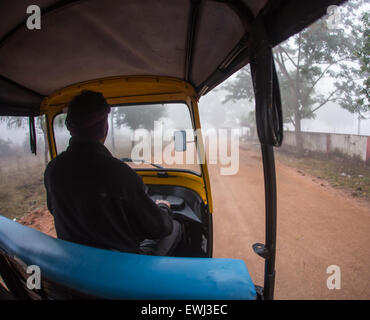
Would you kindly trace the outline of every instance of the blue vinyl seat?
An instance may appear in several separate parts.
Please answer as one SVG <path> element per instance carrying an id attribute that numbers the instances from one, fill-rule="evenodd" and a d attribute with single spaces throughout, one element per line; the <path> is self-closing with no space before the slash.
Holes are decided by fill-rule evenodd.
<path id="1" fill-rule="evenodd" d="M 53 238 L 43 233 L 0 216 L 0 254 L 15 257 L 26 265 L 36 265 L 40 267 L 42 278 L 81 293 L 95 297 L 109 299 L 196 299 L 223 300 L 234 299 L 238 300 L 255 299 L 256 295 L 255 288 L 244 262 L 236 259 L 163 257 L 134 254 L 99 249 Z"/>

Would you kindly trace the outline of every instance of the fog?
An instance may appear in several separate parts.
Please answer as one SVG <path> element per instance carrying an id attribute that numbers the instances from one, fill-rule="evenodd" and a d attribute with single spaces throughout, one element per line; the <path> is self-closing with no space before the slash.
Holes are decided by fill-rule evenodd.
<path id="1" fill-rule="evenodd" d="M 225 94 L 222 90 L 218 91 L 214 91 L 201 98 L 199 104 L 201 121 L 203 126 L 212 125 L 210 126 L 229 127 L 239 126 L 238 120 L 242 114 L 247 114 L 250 110 L 254 110 L 254 104 L 246 100 L 241 100 L 236 103 L 229 102 L 225 104 L 222 104 Z M 345 110 L 335 103 L 330 102 L 323 107 L 315 112 L 316 116 L 315 119 L 306 119 L 302 120 L 302 131 L 348 134 L 357 134 L 358 126 L 357 116 Z M 365 120 L 361 120 L 360 131 L 360 135 L 370 135 L 370 119 Z M 229 110 L 229 117 L 225 118 L 224 111 Z M 286 128 L 293 130 L 293 125 L 286 125 Z M 235 115 L 232 119 L 231 115 Z"/>
<path id="2" fill-rule="evenodd" d="M 203 128 L 215 127 L 216 128 L 232 128 L 240 126 L 239 121 L 240 117 L 245 114 L 254 109 L 253 103 L 246 100 L 240 100 L 236 103 L 230 102 L 223 104 L 225 94 L 220 85 L 216 90 L 212 91 L 200 99 L 199 106 L 201 122 Z M 327 105 L 317 111 L 315 119 L 308 120 L 306 119 L 302 121 L 302 131 L 350 134 L 357 134 L 358 126 L 357 116 L 343 109 L 337 104 L 329 102 Z M 4 140 L 10 140 L 12 143 L 20 145 L 28 138 L 28 128 L 26 120 L 23 128 L 7 128 L 6 119 L 3 117 L 1 118 L 6 121 L 0 123 L 0 138 Z M 361 120 L 360 135 L 370 135 L 370 120 Z M 177 119 L 176 113 L 171 113 L 167 115 L 172 119 L 174 123 L 181 123 L 181 119 Z M 43 138 L 39 129 L 38 134 L 39 141 Z M 287 129 L 293 130 L 292 125 L 286 125 Z"/>

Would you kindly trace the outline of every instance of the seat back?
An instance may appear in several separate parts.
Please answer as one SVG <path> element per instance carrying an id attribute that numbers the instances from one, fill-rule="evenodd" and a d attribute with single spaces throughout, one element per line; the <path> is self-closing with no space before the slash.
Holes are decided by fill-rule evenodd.
<path id="1" fill-rule="evenodd" d="M 211 299 L 223 300 L 232 299 L 255 299 L 256 294 L 254 285 L 243 261 L 234 259 L 196 258 L 164 257 L 150 256 L 99 249 L 53 238 L 36 230 L 0 216 L 0 272 L 10 291 L 18 297 L 35 299 L 42 298 L 92 298 L 115 299 Z M 41 269 L 41 290 L 28 290 L 26 283 L 27 279 L 30 275 L 25 272 L 29 265 L 36 265 Z"/>

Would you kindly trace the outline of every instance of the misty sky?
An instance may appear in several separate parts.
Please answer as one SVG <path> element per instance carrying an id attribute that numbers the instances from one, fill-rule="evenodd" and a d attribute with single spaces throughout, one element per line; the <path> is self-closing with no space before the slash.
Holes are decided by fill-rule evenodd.
<path id="1" fill-rule="evenodd" d="M 345 110 L 335 103 L 330 102 L 316 112 L 316 118 L 312 120 L 302 120 L 302 131 L 308 131 L 350 134 L 357 134 L 357 127 L 358 125 L 357 116 Z M 200 99 L 200 113 L 201 117 L 206 113 L 205 109 L 210 108 L 212 112 L 219 113 L 217 111 L 226 107 L 231 110 L 234 109 L 240 111 L 236 113 L 243 113 L 243 110 L 249 111 L 254 109 L 253 104 L 245 100 L 239 101 L 236 103 L 229 102 L 223 106 L 221 102 L 222 102 L 224 96 L 224 92 L 216 91 L 208 94 Z M 361 135 L 370 135 L 370 120 L 361 120 Z M 221 111 L 220 114 L 220 122 L 222 122 L 223 116 Z"/>
<path id="2" fill-rule="evenodd" d="M 238 120 L 241 115 L 245 114 L 254 109 L 253 104 L 247 101 L 239 101 L 236 103 L 229 102 L 225 104 L 222 104 L 225 92 L 218 90 L 212 92 L 201 98 L 199 104 L 202 126 L 207 127 L 233 127 L 238 126 Z M 302 120 L 302 130 L 306 131 L 325 132 L 349 134 L 357 134 L 357 128 L 358 124 L 357 117 L 333 103 L 329 103 L 316 112 L 316 118 L 312 120 Z M 19 144 L 23 142 L 28 136 L 27 126 L 22 129 L 8 129 L 5 123 L 0 123 L 0 138 L 13 141 Z M 363 120 L 361 123 L 361 135 L 370 135 L 370 120 Z M 172 113 L 170 115 L 171 118 L 176 117 L 176 114 Z"/>

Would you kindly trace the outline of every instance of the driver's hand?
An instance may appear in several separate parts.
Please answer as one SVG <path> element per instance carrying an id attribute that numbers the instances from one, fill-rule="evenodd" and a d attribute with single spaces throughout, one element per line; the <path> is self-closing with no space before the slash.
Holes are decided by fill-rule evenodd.
<path id="1" fill-rule="evenodd" d="M 167 205 L 170 209 L 171 205 L 170 202 L 165 200 L 156 200 L 155 202 L 157 205 L 161 203 Z"/>

